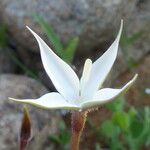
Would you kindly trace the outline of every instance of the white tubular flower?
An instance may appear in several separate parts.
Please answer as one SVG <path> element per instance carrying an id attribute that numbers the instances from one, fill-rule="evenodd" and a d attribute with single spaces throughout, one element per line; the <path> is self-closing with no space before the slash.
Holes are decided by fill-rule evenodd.
<path id="1" fill-rule="evenodd" d="M 124 92 L 133 84 L 137 77 L 137 73 L 133 78 L 133 79 L 129 81 L 126 85 L 119 89 L 105 88 L 101 88 L 104 81 L 111 69 L 117 56 L 119 42 L 123 26 L 123 21 L 121 21 L 120 29 L 116 39 L 105 53 L 93 63 L 90 59 L 86 59 L 81 79 L 79 79 L 73 69 L 53 52 L 41 38 L 33 31 L 28 27 L 27 27 L 34 36 L 39 44 L 41 57 L 43 65 L 49 77 L 53 83 L 58 92 L 53 92 L 46 94 L 41 97 L 37 99 L 25 99 L 21 100 L 12 98 L 8 98 L 17 102 L 30 104 L 41 107 L 47 109 L 57 109 L 59 108 L 71 110 L 79 110 L 79 111 L 92 108 L 97 107 L 102 104 L 108 102 L 112 100 Z"/>

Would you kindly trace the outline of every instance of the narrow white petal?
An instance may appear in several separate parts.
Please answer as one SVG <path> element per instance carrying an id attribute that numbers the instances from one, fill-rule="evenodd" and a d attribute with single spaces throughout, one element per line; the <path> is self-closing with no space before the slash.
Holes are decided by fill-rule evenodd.
<path id="1" fill-rule="evenodd" d="M 127 91 L 130 87 L 135 81 L 138 75 L 136 74 L 133 78 L 133 79 L 128 82 L 123 88 L 119 89 L 117 89 L 105 88 L 98 91 L 97 91 L 92 100 L 86 101 L 82 103 L 81 104 L 82 109 L 94 107 L 94 106 L 97 107 L 102 104 L 106 103 L 112 100 L 121 94 L 122 94 Z"/>
<path id="2" fill-rule="evenodd" d="M 85 93 L 84 92 L 84 97 L 87 97 L 85 98 L 90 99 L 98 89 L 101 84 L 102 86 L 102 84 L 110 71 L 113 65 L 115 60 L 116 60 L 118 49 L 119 41 L 121 36 L 123 25 L 123 21 L 121 21 L 121 24 L 119 32 L 116 39 L 115 40 L 106 52 L 98 59 L 93 63 L 90 76 L 89 81 L 87 83 L 87 89 Z"/>
<path id="3" fill-rule="evenodd" d="M 46 109 L 58 109 L 60 108 L 64 109 L 77 110 L 79 109 L 78 106 L 77 106 L 73 104 L 71 104 L 64 99 L 60 94 L 56 92 L 54 92 L 46 94 L 41 97 L 37 99 L 25 99 L 19 100 L 21 99 L 8 98 L 11 100 L 22 103 L 29 104 L 39 107 Z"/>
<path id="4" fill-rule="evenodd" d="M 92 62 L 91 59 L 86 59 L 84 66 L 82 75 L 80 81 L 80 91 L 82 96 L 83 90 L 85 90 L 86 87 L 85 87 L 90 75 L 91 70 L 92 66 Z"/>
<path id="5" fill-rule="evenodd" d="M 55 87 L 59 92 L 59 93 L 65 97 L 65 99 L 70 100 L 70 101 L 74 100 L 78 97 L 79 93 L 79 80 L 76 74 L 71 67 L 56 55 L 47 45 L 37 34 L 28 27 L 27 27 L 31 32 L 34 36 L 38 42 L 40 49 L 42 62 L 44 66 L 45 70 L 49 76 L 53 83 Z"/>

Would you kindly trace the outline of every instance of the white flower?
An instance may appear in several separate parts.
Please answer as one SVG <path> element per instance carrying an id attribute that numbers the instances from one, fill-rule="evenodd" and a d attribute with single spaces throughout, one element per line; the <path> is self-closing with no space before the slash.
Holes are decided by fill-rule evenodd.
<path id="1" fill-rule="evenodd" d="M 112 100 L 124 92 L 133 84 L 137 77 L 137 74 L 123 87 L 119 89 L 105 88 L 100 89 L 104 81 L 110 71 L 117 56 L 118 47 L 121 34 L 123 26 L 123 21 L 121 21 L 120 29 L 116 39 L 105 53 L 93 63 L 90 59 L 86 59 L 81 79 L 79 79 L 73 69 L 53 52 L 39 36 L 28 27 L 27 27 L 31 32 L 34 36 L 38 42 L 40 48 L 41 58 L 45 69 L 47 73 L 54 85 L 58 92 L 53 92 L 46 94 L 41 97 L 37 99 L 25 99 L 21 100 L 10 98 L 10 99 L 18 102 L 31 104 L 37 106 L 47 109 L 56 109 L 60 108 L 72 110 L 82 110 L 97 107 L 101 104 L 108 102 Z"/>

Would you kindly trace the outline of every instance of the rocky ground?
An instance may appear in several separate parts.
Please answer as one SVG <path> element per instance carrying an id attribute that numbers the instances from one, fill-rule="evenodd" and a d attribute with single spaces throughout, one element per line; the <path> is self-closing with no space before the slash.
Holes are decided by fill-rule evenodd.
<path id="1" fill-rule="evenodd" d="M 143 105 L 150 105 L 149 96 L 145 93 L 145 89 L 150 87 L 150 45 L 150 32 L 149 28 L 150 24 L 150 0 L 131 0 L 133 1 L 116 0 L 108 1 L 98 0 L 94 1 L 90 0 L 73 0 L 69 1 L 65 0 L 50 0 L 23 0 L 0 0 L 0 28 L 5 25 L 6 29 L 5 36 L 0 34 L 0 56 L 0 150 L 16 150 L 18 134 L 22 116 L 22 105 L 21 105 L 8 101 L 8 97 L 25 98 L 36 98 L 45 93 L 55 90 L 52 84 L 46 74 L 43 68 L 40 57 L 39 50 L 37 43 L 33 37 L 25 27 L 27 25 L 29 26 L 38 33 L 51 45 L 40 26 L 35 19 L 35 15 L 40 15 L 50 24 L 59 36 L 63 44 L 66 44 L 68 40 L 74 37 L 79 37 L 79 43 L 73 63 L 76 67 L 77 72 L 80 76 L 84 60 L 88 57 L 94 60 L 100 56 L 109 46 L 117 34 L 121 19 L 124 19 L 124 30 L 116 63 L 105 85 L 114 86 L 121 86 L 135 73 L 139 73 L 139 78 L 135 86 L 127 94 L 126 99 L 133 105 L 139 107 Z M 30 110 L 31 115 L 35 132 L 33 132 L 33 140 L 28 149 L 35 149 L 34 143 L 38 143 L 36 149 L 42 150 L 43 145 L 46 145 L 45 149 L 54 149 L 52 144 L 46 144 L 49 134 L 57 134 L 59 121 L 62 120 L 62 113 L 54 111 L 44 111 L 31 107 Z M 103 112 L 97 111 L 89 116 L 92 118 L 94 116 L 95 123 L 100 121 Z M 44 140 L 39 141 L 36 137 L 37 136 Z M 1 44 L 2 40 L 5 40 L 5 45 Z M 104 118 L 107 113 L 104 113 Z"/>
<path id="2" fill-rule="evenodd" d="M 9 74 L 1 74 L 0 77 L 0 100 L 1 98 L 0 105 L 0 136 L 0 148 L 3 150 L 9 150 L 7 149 L 13 150 L 18 148 L 17 142 L 19 134 L 19 130 L 21 123 L 23 106 L 18 104 L 14 104 L 12 101 L 8 100 L 8 97 L 13 96 L 11 97 L 25 98 L 27 97 L 34 98 L 38 97 L 48 92 L 48 90 L 41 84 L 37 82 L 37 81 L 26 76 L 21 75 Z M 61 117 L 60 114 L 41 110 L 31 107 L 29 108 L 32 120 L 32 126 L 33 140 L 31 143 L 31 149 L 42 149 L 43 146 L 48 138 L 50 134 L 56 134 L 58 131 L 57 124 L 61 121 Z M 35 142 L 39 144 L 35 147 Z M 37 139 L 40 137 L 42 140 Z M 51 147 L 48 144 L 49 148 Z"/>

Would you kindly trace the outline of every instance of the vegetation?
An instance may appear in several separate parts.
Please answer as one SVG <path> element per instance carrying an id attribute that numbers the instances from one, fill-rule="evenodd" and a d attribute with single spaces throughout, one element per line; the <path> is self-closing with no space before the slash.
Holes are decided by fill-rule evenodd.
<path id="1" fill-rule="evenodd" d="M 68 41 L 68 42 L 65 47 L 64 45 L 63 45 L 59 37 L 54 30 L 42 17 L 35 15 L 35 19 L 39 24 L 44 32 L 47 36 L 54 49 L 59 56 L 65 61 L 70 64 L 72 63 L 75 53 L 76 49 L 78 45 L 79 39 L 76 37 Z"/>

